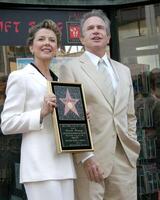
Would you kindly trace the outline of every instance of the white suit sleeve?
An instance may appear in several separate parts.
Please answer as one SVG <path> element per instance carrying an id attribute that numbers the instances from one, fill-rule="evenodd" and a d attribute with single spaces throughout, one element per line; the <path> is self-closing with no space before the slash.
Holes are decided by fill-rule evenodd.
<path id="1" fill-rule="evenodd" d="M 11 73 L 8 79 L 6 91 L 6 98 L 1 116 L 1 127 L 3 134 L 12 134 L 23 133 L 35 130 L 37 130 L 41 129 L 40 120 L 40 108 L 36 109 L 28 110 L 25 109 L 26 103 L 26 99 L 27 91 L 26 82 L 24 77 L 22 77 L 22 74 L 16 71 L 16 72 Z"/>

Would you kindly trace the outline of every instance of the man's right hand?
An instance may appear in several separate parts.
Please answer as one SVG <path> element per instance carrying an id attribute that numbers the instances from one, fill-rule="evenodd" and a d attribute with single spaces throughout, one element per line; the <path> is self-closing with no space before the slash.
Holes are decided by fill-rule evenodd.
<path id="1" fill-rule="evenodd" d="M 88 158 L 83 164 L 83 166 L 88 178 L 89 178 L 90 181 L 99 182 L 101 182 L 104 178 L 104 173 L 100 167 L 100 166 L 93 156 L 93 157 Z"/>

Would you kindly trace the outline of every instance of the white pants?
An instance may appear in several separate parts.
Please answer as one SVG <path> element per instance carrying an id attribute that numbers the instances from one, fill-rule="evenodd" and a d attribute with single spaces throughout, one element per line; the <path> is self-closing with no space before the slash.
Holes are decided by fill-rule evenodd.
<path id="1" fill-rule="evenodd" d="M 24 185 L 28 199 L 29 200 L 67 200 L 74 200 L 74 191 L 73 180 L 47 180 L 49 181 L 34 182 L 24 183 Z"/>

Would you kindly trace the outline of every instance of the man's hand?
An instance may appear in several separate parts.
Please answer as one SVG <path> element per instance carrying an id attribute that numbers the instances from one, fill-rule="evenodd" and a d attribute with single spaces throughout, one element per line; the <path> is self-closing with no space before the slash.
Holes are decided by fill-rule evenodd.
<path id="1" fill-rule="evenodd" d="M 104 178 L 103 174 L 104 174 L 101 168 L 100 167 L 100 166 L 95 159 L 94 156 L 89 158 L 83 163 L 83 166 L 89 180 L 92 181 L 97 182 L 101 182 Z"/>
<path id="2" fill-rule="evenodd" d="M 87 119 L 90 120 L 91 116 L 90 111 L 88 110 L 86 111 Z"/>

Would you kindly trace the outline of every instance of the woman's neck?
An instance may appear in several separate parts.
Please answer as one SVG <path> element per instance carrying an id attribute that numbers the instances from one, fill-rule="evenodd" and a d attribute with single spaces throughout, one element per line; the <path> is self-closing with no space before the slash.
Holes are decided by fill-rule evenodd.
<path id="1" fill-rule="evenodd" d="M 49 70 L 49 64 L 51 64 L 47 62 L 46 64 L 45 62 L 43 63 L 34 62 L 35 65 L 46 79 L 52 81 L 52 77 Z"/>

